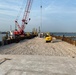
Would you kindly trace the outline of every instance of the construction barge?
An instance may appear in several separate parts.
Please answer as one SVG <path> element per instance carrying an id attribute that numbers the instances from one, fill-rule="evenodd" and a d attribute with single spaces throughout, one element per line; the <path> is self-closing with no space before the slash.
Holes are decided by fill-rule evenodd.
<path id="1" fill-rule="evenodd" d="M 8 45 L 13 43 L 17 43 L 23 40 L 27 39 L 31 39 L 39 35 L 36 33 L 31 33 L 33 34 L 28 33 L 26 34 L 24 35 L 26 36 L 18 36 L 13 38 L 12 36 L 12 38 L 7 36 L 7 33 L 6 36 L 2 37 L 2 41 L 0 41 L 0 46 Z"/>

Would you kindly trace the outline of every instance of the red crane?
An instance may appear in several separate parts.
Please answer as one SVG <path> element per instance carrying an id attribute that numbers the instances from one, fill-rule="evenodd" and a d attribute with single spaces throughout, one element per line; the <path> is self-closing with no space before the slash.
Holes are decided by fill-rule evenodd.
<path id="1" fill-rule="evenodd" d="M 21 27 L 17 21 L 16 19 L 15 23 L 19 30 L 15 30 L 14 33 L 14 35 L 24 35 L 25 24 L 28 24 L 29 20 L 30 20 L 29 15 L 31 8 L 33 0 L 27 0 L 27 1 L 24 13 L 22 20 L 22 24 Z"/>

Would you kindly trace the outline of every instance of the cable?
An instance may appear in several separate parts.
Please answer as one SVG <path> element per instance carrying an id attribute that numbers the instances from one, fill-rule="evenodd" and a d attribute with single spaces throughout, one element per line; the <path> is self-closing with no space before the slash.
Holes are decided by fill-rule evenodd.
<path id="1" fill-rule="evenodd" d="M 22 12 L 24 5 L 24 1 L 26 0 L 23 0 L 23 1 L 20 8 L 19 12 L 16 18 L 16 20 L 17 22 Z"/>
<path id="2" fill-rule="evenodd" d="M 42 33 L 42 8 L 43 8 L 42 4 L 42 0 L 41 1 L 41 7 L 40 5 L 41 13 L 41 30 L 40 30 Z"/>
<path id="3" fill-rule="evenodd" d="M 15 21 L 18 21 L 19 18 L 23 9 L 24 3 L 25 0 L 23 0 L 22 4 L 21 5 L 20 9 Z M 16 22 L 15 24 L 15 31 L 17 29 Z"/>

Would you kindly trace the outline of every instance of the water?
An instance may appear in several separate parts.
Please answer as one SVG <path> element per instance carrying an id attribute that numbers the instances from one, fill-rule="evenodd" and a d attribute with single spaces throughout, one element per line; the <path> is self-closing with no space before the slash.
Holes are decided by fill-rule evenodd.
<path id="1" fill-rule="evenodd" d="M 7 34 L 0 34 L 0 41 L 2 41 L 2 37 L 6 35 Z"/>
<path id="2" fill-rule="evenodd" d="M 63 36 L 64 35 L 66 37 L 76 37 L 76 33 L 51 33 L 54 35 L 59 36 Z"/>
<path id="3" fill-rule="evenodd" d="M 58 36 L 63 36 L 64 35 L 66 37 L 74 37 L 70 39 L 76 40 L 76 33 L 52 33 L 53 35 Z"/>

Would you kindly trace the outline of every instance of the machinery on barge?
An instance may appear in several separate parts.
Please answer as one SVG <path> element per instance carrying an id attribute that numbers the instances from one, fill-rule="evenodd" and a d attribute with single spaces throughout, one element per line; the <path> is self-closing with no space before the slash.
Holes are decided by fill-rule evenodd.
<path id="1" fill-rule="evenodd" d="M 20 36 L 25 36 L 25 32 L 24 31 L 25 27 L 28 23 L 30 20 L 29 15 L 31 8 L 33 0 L 27 0 L 27 1 L 25 9 L 22 20 L 22 22 L 21 27 L 19 24 L 17 18 L 15 21 L 15 25 L 16 25 L 14 33 L 15 37 L 19 36 L 22 37 Z M 18 26 L 18 30 L 17 28 Z"/>

